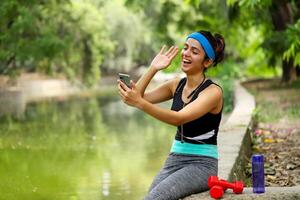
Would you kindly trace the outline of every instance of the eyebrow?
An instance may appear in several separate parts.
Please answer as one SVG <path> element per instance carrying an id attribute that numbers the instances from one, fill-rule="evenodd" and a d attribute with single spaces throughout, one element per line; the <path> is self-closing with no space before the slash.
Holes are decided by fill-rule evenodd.
<path id="1" fill-rule="evenodd" d="M 201 51 L 198 47 L 191 45 L 187 44 L 189 43 L 184 43 L 184 46 L 191 46 L 192 49 L 197 49 L 195 50 Z"/>

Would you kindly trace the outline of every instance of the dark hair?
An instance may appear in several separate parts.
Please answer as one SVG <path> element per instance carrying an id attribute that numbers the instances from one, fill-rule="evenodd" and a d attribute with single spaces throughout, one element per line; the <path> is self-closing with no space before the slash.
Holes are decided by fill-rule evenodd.
<path id="1" fill-rule="evenodd" d="M 216 33 L 213 35 L 208 31 L 200 30 L 202 31 L 197 31 L 200 33 L 204 35 L 208 40 L 212 46 L 214 50 L 216 56 L 215 59 L 213 66 L 215 66 L 224 59 L 224 58 L 225 40 L 221 34 Z"/>

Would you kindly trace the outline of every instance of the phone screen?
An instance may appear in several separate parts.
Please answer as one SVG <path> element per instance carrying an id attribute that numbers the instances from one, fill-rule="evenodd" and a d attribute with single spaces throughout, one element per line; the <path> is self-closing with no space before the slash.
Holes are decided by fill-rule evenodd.
<path id="1" fill-rule="evenodd" d="M 130 83 L 130 79 L 131 81 L 130 76 L 130 75 L 122 73 L 119 73 L 119 78 L 121 81 L 127 85 L 127 87 L 131 88 Z"/>

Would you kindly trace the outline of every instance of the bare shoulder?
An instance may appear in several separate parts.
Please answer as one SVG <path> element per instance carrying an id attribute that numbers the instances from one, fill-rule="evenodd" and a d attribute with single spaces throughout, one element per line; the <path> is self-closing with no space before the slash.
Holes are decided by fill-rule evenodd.
<path id="1" fill-rule="evenodd" d="M 172 93 L 173 94 L 174 94 L 179 83 L 181 79 L 182 78 L 177 77 L 175 78 L 170 80 L 170 85 Z"/>
<path id="2" fill-rule="evenodd" d="M 210 85 L 206 88 L 204 92 L 207 93 L 208 93 L 218 98 L 222 98 L 223 92 L 221 87 L 215 84 L 212 84 Z"/>

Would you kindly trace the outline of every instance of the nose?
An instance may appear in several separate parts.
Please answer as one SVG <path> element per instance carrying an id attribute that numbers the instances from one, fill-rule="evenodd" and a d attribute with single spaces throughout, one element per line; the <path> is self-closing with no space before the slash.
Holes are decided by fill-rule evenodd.
<path id="1" fill-rule="evenodd" d="M 188 49 L 183 49 L 182 52 L 182 56 L 188 57 L 189 55 L 190 57 L 190 50 Z"/>

